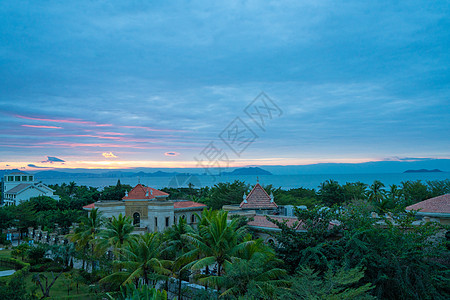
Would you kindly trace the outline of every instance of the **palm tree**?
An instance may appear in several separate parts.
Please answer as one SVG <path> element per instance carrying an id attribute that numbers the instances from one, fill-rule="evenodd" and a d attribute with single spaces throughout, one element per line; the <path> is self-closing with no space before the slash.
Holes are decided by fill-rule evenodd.
<path id="1" fill-rule="evenodd" d="M 246 233 L 244 226 L 238 229 L 236 225 L 237 219 L 233 219 L 229 223 L 227 219 L 228 212 L 224 211 L 215 211 L 213 212 L 205 210 L 203 214 L 197 231 L 192 230 L 189 234 L 184 235 L 188 241 L 192 243 L 195 248 L 184 255 L 187 257 L 201 257 L 188 265 L 193 270 L 200 270 L 214 264 L 217 268 L 217 276 L 221 277 L 224 267 L 231 265 L 232 259 L 238 256 L 239 252 L 243 250 L 247 245 L 253 243 L 253 241 L 243 240 Z M 220 290 L 220 286 L 217 281 L 217 289 Z M 208 281 L 208 277 L 203 280 Z"/>
<path id="2" fill-rule="evenodd" d="M 132 233 L 134 229 L 131 218 L 130 218 L 119 213 L 118 217 L 113 216 L 111 220 L 107 221 L 105 224 L 105 229 L 101 230 L 98 235 L 101 239 L 97 242 L 97 248 L 101 251 L 107 249 L 108 247 L 112 247 L 115 254 L 118 256 L 123 246 L 129 243 L 132 239 Z"/>
<path id="3" fill-rule="evenodd" d="M 78 227 L 76 228 L 74 233 L 67 235 L 68 239 L 74 243 L 78 251 L 83 251 L 83 254 L 87 252 L 91 259 L 92 269 L 94 269 L 94 262 L 93 257 L 95 252 L 94 249 L 94 244 L 96 241 L 97 236 L 100 231 L 104 221 L 101 212 L 98 211 L 98 209 L 93 209 L 88 216 L 83 218 Z M 83 256 L 83 269 L 85 260 Z"/>
<path id="4" fill-rule="evenodd" d="M 384 189 L 385 185 L 381 182 L 379 180 L 375 180 L 371 186 L 370 185 L 368 193 L 369 199 L 369 200 L 374 202 L 377 203 L 381 202 L 381 201 L 384 197 L 385 190 Z"/>
<path id="5" fill-rule="evenodd" d="M 114 263 L 122 270 L 114 273 L 102 279 L 101 282 L 119 282 L 124 285 L 134 282 L 136 284 L 138 283 L 140 278 L 142 278 L 145 284 L 149 284 L 150 276 L 166 275 L 171 273 L 165 266 L 169 264 L 169 262 L 160 259 L 160 247 L 161 241 L 158 233 L 146 233 L 148 234 L 134 236 L 132 241 L 123 247 L 123 258 L 122 258 Z"/>
<path id="6" fill-rule="evenodd" d="M 184 236 L 188 231 L 192 230 L 185 219 L 180 218 L 179 222 L 170 228 L 166 230 L 164 238 L 166 241 L 164 244 L 164 252 L 173 260 L 172 267 L 173 276 L 177 278 L 178 282 L 178 298 L 182 300 L 182 292 L 181 287 L 182 277 L 187 275 L 188 271 L 186 265 L 193 261 L 184 255 L 184 254 L 192 249 Z"/>

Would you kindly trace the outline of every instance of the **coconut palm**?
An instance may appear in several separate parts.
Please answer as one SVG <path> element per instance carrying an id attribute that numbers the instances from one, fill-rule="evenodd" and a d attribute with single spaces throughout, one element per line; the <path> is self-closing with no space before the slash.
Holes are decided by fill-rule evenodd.
<path id="1" fill-rule="evenodd" d="M 185 266 L 193 260 L 183 254 L 187 253 L 192 247 L 184 236 L 188 231 L 192 230 L 185 219 L 180 218 L 179 222 L 166 230 L 164 237 L 166 241 L 163 246 L 164 246 L 164 254 L 168 255 L 173 260 L 172 267 L 172 273 L 174 277 L 178 279 L 178 298 L 182 300 L 182 293 L 181 285 L 182 277 L 188 275 L 189 270 Z"/>
<path id="2" fill-rule="evenodd" d="M 370 187 L 368 192 L 369 200 L 374 202 L 377 203 L 381 202 L 383 200 L 385 192 L 384 188 L 385 186 L 383 183 L 377 180 L 376 179 Z"/>
<path id="3" fill-rule="evenodd" d="M 93 257 L 95 253 L 94 250 L 94 245 L 97 237 L 100 231 L 104 221 L 101 212 L 98 211 L 98 209 L 93 209 L 88 216 L 83 218 L 79 225 L 72 234 L 67 235 L 68 239 L 74 243 L 77 250 L 81 251 L 89 257 L 91 261 L 93 269 L 94 269 L 94 261 Z M 83 268 L 84 266 L 85 257 L 83 257 Z"/>
<path id="4" fill-rule="evenodd" d="M 105 228 L 101 230 L 98 235 L 100 239 L 97 244 L 97 249 L 100 251 L 104 250 L 111 246 L 115 254 L 115 255 L 119 255 L 120 249 L 125 245 L 129 243 L 132 239 L 132 233 L 134 229 L 131 218 L 130 218 L 119 213 L 118 217 L 113 216 L 111 220 L 105 222 Z"/>
<path id="5" fill-rule="evenodd" d="M 137 284 L 142 277 L 145 284 L 149 284 L 150 279 L 155 279 L 161 275 L 167 275 L 171 272 L 165 267 L 171 262 L 165 261 L 160 259 L 160 247 L 161 241 L 158 233 L 146 233 L 148 234 L 134 236 L 133 240 L 123 247 L 123 256 L 120 260 L 115 262 L 114 264 L 119 266 L 120 271 L 118 271 L 102 279 L 103 282 L 119 282 L 124 285 L 131 283 Z"/>
<path id="6" fill-rule="evenodd" d="M 227 221 L 228 212 L 224 211 L 217 211 L 213 212 L 205 210 L 203 214 L 197 231 L 192 231 L 185 235 L 186 238 L 195 248 L 184 255 L 187 257 L 200 257 L 189 265 L 192 270 L 197 271 L 214 264 L 217 269 L 217 276 L 221 276 L 225 267 L 231 265 L 232 259 L 238 256 L 240 251 L 243 251 L 245 247 L 254 241 L 243 240 L 246 233 L 245 227 L 237 228 L 237 219 Z M 216 284 L 218 290 L 220 290 L 220 285 Z M 208 277 L 202 280 L 208 282 Z"/>

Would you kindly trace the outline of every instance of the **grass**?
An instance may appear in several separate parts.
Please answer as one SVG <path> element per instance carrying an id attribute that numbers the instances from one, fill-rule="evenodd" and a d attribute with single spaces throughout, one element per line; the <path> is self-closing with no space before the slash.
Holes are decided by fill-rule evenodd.
<path id="1" fill-rule="evenodd" d="M 50 298 L 46 299 L 73 299 L 75 300 L 80 299 L 84 299 L 88 300 L 93 299 L 102 299 L 101 295 L 95 295 L 89 286 L 80 282 L 79 285 L 78 294 L 76 287 L 76 282 L 72 281 L 68 296 L 68 283 L 69 279 L 64 275 L 71 272 L 67 272 L 62 274 L 56 281 L 50 290 Z M 38 298 L 42 298 L 42 293 L 40 287 L 32 281 L 33 276 L 39 273 L 30 272 L 25 278 L 25 282 L 26 290 L 31 293 L 31 292 L 35 293 Z M 11 257 L 12 250 L 0 250 L 0 257 Z M 41 273 L 48 277 L 48 281 L 51 282 L 53 279 L 51 272 L 45 272 Z M 4 277 L 0 277 L 0 281 L 5 283 L 9 281 L 9 275 Z M 9 269 L 11 268 L 0 267 L 0 271 Z M 54 273 L 55 277 L 60 273 Z M 45 284 L 45 278 L 41 281 Z"/>
<path id="2" fill-rule="evenodd" d="M 79 284 L 78 294 L 76 288 L 76 284 L 73 280 L 70 289 L 68 296 L 68 280 L 63 273 L 56 281 L 54 285 L 50 288 L 50 299 L 98 299 L 98 297 L 93 294 L 89 286 L 84 284 Z M 32 280 L 33 275 L 38 273 L 30 273 L 25 279 L 26 289 L 31 292 L 31 291 L 35 292 L 38 297 L 42 297 L 42 293 L 39 286 L 35 284 Z M 46 275 L 49 279 L 50 283 L 53 279 L 51 272 L 43 272 L 42 274 Z M 45 284 L 45 278 L 42 282 Z M 53 275 L 57 276 L 58 272 Z"/>

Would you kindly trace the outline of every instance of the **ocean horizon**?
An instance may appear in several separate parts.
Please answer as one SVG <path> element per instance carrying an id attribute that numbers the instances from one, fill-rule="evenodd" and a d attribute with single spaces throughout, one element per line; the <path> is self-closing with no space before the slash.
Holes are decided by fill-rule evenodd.
<path id="1" fill-rule="evenodd" d="M 261 185 L 272 185 L 276 188 L 279 187 L 286 190 L 300 187 L 317 189 L 320 184 L 329 179 L 334 180 L 342 184 L 359 181 L 370 185 L 375 180 L 380 180 L 387 187 L 393 184 L 400 185 L 402 181 L 420 180 L 424 182 L 432 180 L 443 180 L 450 179 L 450 172 L 437 172 L 435 173 L 382 173 L 360 174 L 318 174 L 286 175 L 222 175 L 218 176 L 204 175 L 179 175 L 172 177 L 122 177 L 100 178 L 80 178 L 74 177 L 43 179 L 36 178 L 46 184 L 58 184 L 67 183 L 74 181 L 79 185 L 83 185 L 101 188 L 106 186 L 115 185 L 120 178 L 121 184 L 127 184 L 134 186 L 140 183 L 155 188 L 160 189 L 166 187 L 188 187 L 190 182 L 196 188 L 211 186 L 221 182 L 232 182 L 236 180 L 243 181 L 253 186 L 258 180 Z"/>

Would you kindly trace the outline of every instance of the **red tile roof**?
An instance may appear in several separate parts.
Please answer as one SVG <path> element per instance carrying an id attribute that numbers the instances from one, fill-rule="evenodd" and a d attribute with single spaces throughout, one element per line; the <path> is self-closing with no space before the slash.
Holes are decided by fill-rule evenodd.
<path id="1" fill-rule="evenodd" d="M 406 210 L 410 211 L 413 210 L 419 210 L 420 212 L 439 213 L 450 214 L 450 194 L 446 194 L 444 195 L 428 199 L 410 206 L 406 207 Z"/>
<path id="2" fill-rule="evenodd" d="M 278 226 L 267 219 L 265 215 L 255 215 L 253 221 L 248 222 L 248 226 L 253 226 L 269 228 L 274 228 L 278 229 Z M 295 222 L 298 222 L 298 219 L 296 217 L 278 216 L 270 216 L 270 218 L 274 219 L 280 222 L 283 222 L 283 220 L 287 220 L 287 224 L 288 226 L 292 226 Z M 301 222 L 299 222 L 297 227 L 295 228 L 298 229 L 302 229 Z"/>
<path id="3" fill-rule="evenodd" d="M 275 202 L 273 202 L 271 198 L 258 182 L 248 195 L 247 195 L 246 199 L 241 202 L 240 207 L 244 209 L 274 209 L 278 207 Z"/>
<path id="4" fill-rule="evenodd" d="M 206 205 L 201 203 L 193 202 L 195 201 L 177 201 L 175 202 L 174 203 L 174 208 L 177 209 L 187 208 L 202 207 L 206 207 Z"/>
<path id="5" fill-rule="evenodd" d="M 140 184 L 139 184 L 133 188 L 128 194 L 128 196 L 125 196 L 121 199 L 125 200 L 134 199 L 154 199 L 157 197 L 167 197 L 170 195 L 166 193 L 156 189 L 149 187 L 145 187 Z"/>
<path id="6" fill-rule="evenodd" d="M 85 206 L 83 206 L 83 209 L 94 209 L 95 207 L 95 203 L 90 203 L 92 204 L 89 204 Z"/>

